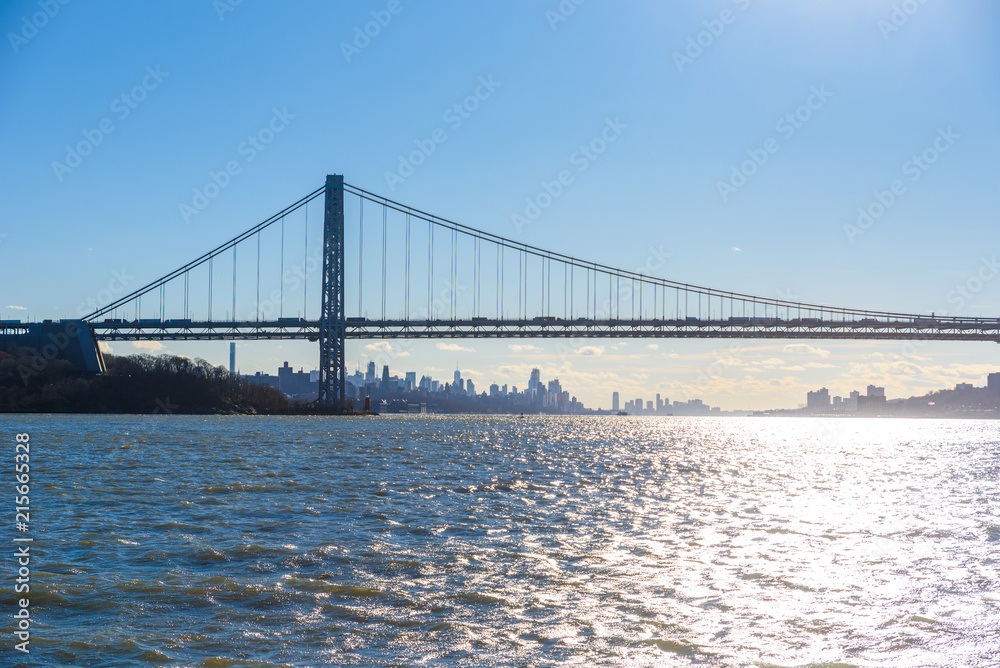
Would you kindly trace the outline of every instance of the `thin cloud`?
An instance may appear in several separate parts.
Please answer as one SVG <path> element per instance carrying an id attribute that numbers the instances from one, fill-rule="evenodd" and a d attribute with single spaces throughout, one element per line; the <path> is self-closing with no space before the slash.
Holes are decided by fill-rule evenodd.
<path id="1" fill-rule="evenodd" d="M 134 348 L 151 352 L 156 352 L 164 349 L 165 348 L 164 344 L 158 341 L 136 341 L 131 344 Z"/>
<path id="2" fill-rule="evenodd" d="M 459 345 L 460 344 L 438 342 L 436 345 L 436 349 L 444 351 L 467 352 L 475 352 L 475 350 L 470 348 Z"/>
<path id="3" fill-rule="evenodd" d="M 822 358 L 826 358 L 830 356 L 830 351 L 828 350 L 816 347 L 806 344 L 788 344 L 783 347 L 783 353 L 804 354 L 814 355 Z"/>
<path id="4" fill-rule="evenodd" d="M 364 346 L 366 350 L 383 355 L 391 356 L 400 358 L 409 356 L 410 352 L 400 352 L 392 346 L 387 341 L 381 341 L 379 342 L 371 343 Z"/>

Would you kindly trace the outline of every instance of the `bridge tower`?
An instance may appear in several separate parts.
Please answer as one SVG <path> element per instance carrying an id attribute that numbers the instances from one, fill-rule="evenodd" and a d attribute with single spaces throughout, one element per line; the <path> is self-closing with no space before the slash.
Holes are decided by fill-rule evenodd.
<path id="1" fill-rule="evenodd" d="M 320 328 L 319 338 L 320 355 L 318 401 L 320 405 L 344 407 L 345 398 L 345 303 L 344 230 L 344 192 L 342 175 L 327 175 L 325 190 L 324 241 Z"/>

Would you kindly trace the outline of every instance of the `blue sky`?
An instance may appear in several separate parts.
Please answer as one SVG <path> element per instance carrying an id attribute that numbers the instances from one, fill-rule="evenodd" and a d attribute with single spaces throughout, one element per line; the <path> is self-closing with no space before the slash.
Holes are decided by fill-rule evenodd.
<path id="1" fill-rule="evenodd" d="M 140 286 L 210 249 L 319 186 L 327 173 L 344 173 L 346 181 L 447 218 L 531 244 L 626 269 L 653 263 L 659 276 L 723 289 L 862 308 L 975 315 L 1000 315 L 1000 281 L 966 284 L 994 257 L 1000 102 L 1000 6 L 971 0 L 888 2 L 872 0 L 671 2 L 339 3 L 216 2 L 94 3 L 4 2 L 0 74 L 5 92 L 0 111 L 0 317 L 38 319 L 76 316 L 80 304 Z M 986 372 L 1000 367 L 997 348 L 989 344 L 930 344 L 914 350 L 900 344 L 664 341 L 484 342 L 351 343 L 351 361 L 388 358 L 393 371 L 428 371 L 447 379 L 457 365 L 482 386 L 492 380 L 524 386 L 533 365 L 590 404 L 607 406 L 614 388 L 631 397 L 699 398 L 727 408 L 793 406 L 822 384 L 838 395 L 874 381 L 900 397 L 964 381 L 983 384 Z M 272 370 L 283 361 L 313 369 L 318 355 L 313 343 L 254 343 L 240 346 L 241 371 Z M 516 228 L 511 217 L 565 168 L 574 180 L 530 225 Z M 231 161 L 240 171 L 198 214 L 184 217 L 183 206 Z M 439 127 L 447 138 L 402 182 L 386 176 Z M 572 155 L 600 134 L 609 119 L 621 129 L 606 150 L 579 172 Z M 169 344 L 159 350 L 227 363 L 228 343 Z M 900 195 L 866 230 L 851 226 L 896 180 Z M 484 79 L 479 106 L 458 124 L 445 112 L 477 91 Z M 768 157 L 744 182 L 731 180 L 733 170 L 763 151 Z M 251 152 L 244 141 L 271 125 L 274 140 Z M 66 148 L 82 142 L 97 144 L 73 167 Z M 384 24 L 366 42 L 356 37 L 380 17 Z M 915 168 L 911 158 L 930 150 L 935 162 Z M 955 297 L 958 286 L 976 287 L 968 299 Z M 115 344 L 118 354 L 137 351 L 133 345 Z"/>

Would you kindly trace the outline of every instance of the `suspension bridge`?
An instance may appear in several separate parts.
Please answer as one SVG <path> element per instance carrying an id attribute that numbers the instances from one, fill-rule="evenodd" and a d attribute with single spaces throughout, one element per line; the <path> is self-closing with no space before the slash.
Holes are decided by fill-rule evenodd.
<path id="1" fill-rule="evenodd" d="M 959 318 L 827 306 L 697 286 L 617 268 L 536 247 L 447 220 L 345 183 L 342 176 L 333 175 L 319 188 L 213 250 L 90 313 L 78 322 L 93 341 L 305 339 L 318 342 L 320 353 L 319 404 L 340 406 L 345 400 L 345 341 L 349 339 L 449 338 L 706 338 L 1000 341 L 1000 318 Z M 34 325 L 0 321 L 0 336 L 40 336 Z"/>

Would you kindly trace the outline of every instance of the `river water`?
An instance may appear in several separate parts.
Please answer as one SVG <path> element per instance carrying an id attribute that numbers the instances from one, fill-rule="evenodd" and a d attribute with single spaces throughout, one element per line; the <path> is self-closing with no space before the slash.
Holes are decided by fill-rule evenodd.
<path id="1" fill-rule="evenodd" d="M 0 664 L 32 666 L 544 666 L 1000 666 L 1000 423 L 985 421 L 538 417 L 378 417 L 7 416 L 0 416 L 13 489 L 14 433 L 31 434 L 32 619 L 30 656 L 11 650 L 12 583 L 0 594 L 5 630 Z M 13 503 L 0 554 L 14 554 Z M 14 558 L 7 556 L 0 566 L 13 575 Z"/>

